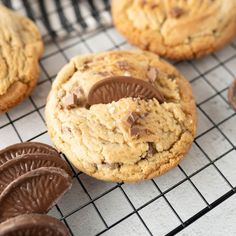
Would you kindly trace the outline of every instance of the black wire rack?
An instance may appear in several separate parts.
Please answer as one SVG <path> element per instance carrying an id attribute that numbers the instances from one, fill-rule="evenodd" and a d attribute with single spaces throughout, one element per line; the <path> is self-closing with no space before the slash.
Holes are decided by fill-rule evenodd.
<path id="1" fill-rule="evenodd" d="M 57 217 L 66 224 L 71 234 L 77 236 L 82 228 L 88 227 L 89 233 L 83 235 L 117 235 L 112 230 L 135 216 L 139 224 L 136 228 L 142 227 L 146 235 L 174 235 L 183 230 L 187 227 L 231 197 L 236 193 L 236 185 L 227 176 L 227 171 L 219 168 L 218 163 L 230 154 L 235 153 L 235 140 L 233 135 L 229 134 L 229 130 L 223 129 L 224 125 L 233 123 L 236 119 L 236 112 L 230 112 L 217 122 L 212 115 L 206 108 L 212 100 L 218 99 L 227 106 L 227 98 L 225 97 L 228 87 L 221 83 L 216 87 L 216 78 L 210 81 L 210 74 L 215 73 L 215 77 L 219 76 L 223 80 L 232 80 L 236 75 L 233 62 L 236 66 L 236 40 L 219 53 L 213 54 L 201 60 L 175 63 L 176 66 L 188 72 L 187 76 L 193 87 L 197 84 L 204 84 L 204 92 L 209 95 L 197 102 L 197 108 L 200 115 L 199 126 L 204 122 L 208 124 L 196 137 L 194 145 L 205 161 L 200 167 L 190 173 L 182 163 L 175 169 L 182 175 L 181 180 L 176 180 L 171 176 L 167 176 L 173 179 L 173 183 L 163 190 L 155 179 L 145 182 L 157 191 L 155 195 L 138 206 L 130 196 L 131 188 L 122 183 L 113 184 L 94 196 L 88 186 L 88 182 L 93 182 L 92 188 L 99 188 L 101 183 L 75 170 L 64 155 L 61 156 L 69 163 L 74 174 L 74 179 L 79 186 L 81 194 L 87 198 L 82 203 L 65 213 L 59 202 L 54 209 L 58 213 Z M 109 2 L 104 0 L 89 1 L 65 0 L 36 1 L 24 0 L 4 0 L 3 3 L 9 7 L 24 13 L 39 24 L 44 26 L 41 30 L 44 36 L 52 39 L 50 43 L 46 43 L 46 53 L 40 62 L 41 69 L 43 73 L 33 94 L 18 108 L 12 110 L 0 118 L 0 143 L 7 145 L 6 140 L 11 140 L 8 142 L 39 141 L 48 142 L 46 126 L 44 124 L 44 111 L 47 94 L 52 82 L 61 66 L 69 61 L 72 54 L 91 53 L 103 50 L 110 50 L 131 48 L 129 44 L 118 34 L 112 26 L 109 10 Z M 198 211 L 185 220 L 168 195 L 185 184 L 189 185 L 204 204 Z M 177 220 L 178 224 L 170 228 L 162 234 L 157 234 L 148 220 L 153 217 L 151 212 L 147 217 L 143 216 L 142 211 L 161 199 L 162 199 L 171 213 Z M 205 194 L 192 179 L 208 169 L 213 168 L 216 172 L 218 177 L 224 182 L 227 189 L 214 200 L 210 202 Z M 117 190 L 129 206 L 130 210 L 113 222 L 109 223 L 98 203 L 100 201 Z M 209 135 L 213 131 L 217 132 L 227 144 L 227 148 L 222 146 L 222 153 L 218 154 L 212 159 L 205 147 L 201 145 L 200 139 Z M 87 217 L 85 223 L 81 225 L 78 218 L 79 229 L 75 230 L 71 219 L 82 211 L 84 215 L 80 218 Z M 100 222 L 98 227 L 87 210 L 89 206 Z M 61 41 L 55 40 L 63 35 L 67 36 L 75 33 L 75 37 L 72 41 L 66 37 Z M 152 219 L 158 227 L 162 227 L 159 223 L 159 218 Z M 88 225 L 95 225 L 92 232 Z M 68 13 L 68 9 L 74 14 L 74 18 Z M 105 208 L 111 208 L 109 200 Z M 191 208 L 192 206 L 186 201 L 187 208 Z M 112 209 L 115 215 L 118 209 Z M 69 204 L 76 204 L 76 199 Z M 74 198 L 82 197 L 75 194 Z M 206 184 L 211 184 L 206 178 Z M 232 129 L 236 128 L 234 123 Z M 83 33 L 89 31 L 93 33 Z M 187 156 L 186 160 L 191 158 Z"/>
<path id="2" fill-rule="evenodd" d="M 30 0 L 2 0 L 2 3 L 9 8 L 17 10 L 19 6 L 22 6 L 27 16 L 31 19 L 36 22 L 37 22 L 40 18 L 49 36 L 54 39 L 59 38 L 62 36 L 70 36 L 74 32 L 87 32 L 107 25 L 107 19 L 105 19 L 104 14 L 109 12 L 110 8 L 110 4 L 109 0 L 44 0 L 38 0 L 34 1 Z M 56 30 L 54 26 L 55 24 L 55 17 L 53 23 L 50 17 L 54 12 L 57 16 L 57 21 L 56 25 L 60 25 Z M 72 15 L 67 14 L 65 8 L 66 10 L 69 5 L 73 11 Z M 92 25 L 86 22 L 89 17 L 93 19 L 96 24 Z"/>

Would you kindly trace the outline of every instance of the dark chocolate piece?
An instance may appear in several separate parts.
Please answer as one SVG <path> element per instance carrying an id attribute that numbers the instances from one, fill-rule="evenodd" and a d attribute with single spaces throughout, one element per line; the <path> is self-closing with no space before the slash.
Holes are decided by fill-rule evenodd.
<path id="1" fill-rule="evenodd" d="M 47 154 L 55 156 L 59 156 L 59 154 L 56 149 L 46 144 L 35 142 L 27 142 L 23 143 L 20 143 L 9 146 L 6 148 L 1 150 L 0 153 L 0 166 L 10 160 L 18 157 L 21 156 L 29 154 Z"/>
<path id="2" fill-rule="evenodd" d="M 73 94 L 68 95 L 65 99 L 65 104 L 64 104 L 67 109 L 71 109 L 76 108 L 78 104 L 78 100 L 77 95 L 73 93 Z"/>
<path id="3" fill-rule="evenodd" d="M 173 7 L 170 12 L 171 16 L 175 18 L 178 18 L 183 15 L 184 11 L 182 8 L 175 6 L 177 7 Z"/>
<path id="4" fill-rule="evenodd" d="M 228 100 L 233 109 L 236 111 L 236 78 L 229 88 L 228 93 Z"/>
<path id="5" fill-rule="evenodd" d="M 139 113 L 135 112 L 131 112 L 128 117 L 126 121 L 127 124 L 131 126 L 134 126 L 132 125 L 136 124 L 137 121 L 140 117 Z"/>
<path id="6" fill-rule="evenodd" d="M 21 215 L 10 219 L 0 224 L 0 236 L 53 236 L 68 236 L 70 235 L 68 230 L 64 224 L 58 220 L 52 217 L 47 215 L 33 214 L 24 214 L 26 215 Z"/>
<path id="7" fill-rule="evenodd" d="M 152 156 L 156 153 L 157 153 L 156 149 L 154 147 L 154 143 L 150 143 L 149 141 L 148 146 L 148 155 L 151 156 Z"/>
<path id="8" fill-rule="evenodd" d="M 130 131 L 130 135 L 132 136 L 139 137 L 140 136 L 140 132 L 141 132 L 140 128 L 136 127 L 131 127 Z"/>
<path id="9" fill-rule="evenodd" d="M 90 105 L 97 104 L 107 104 L 116 101 L 120 100 L 122 98 L 126 98 L 128 97 L 150 99 L 155 98 L 161 103 L 165 102 L 163 96 L 158 89 L 148 82 L 144 81 L 145 80 L 138 79 L 131 77 L 122 76 L 120 77 L 113 77 L 102 80 L 96 83 L 90 90 L 88 97 L 88 102 Z"/>
<path id="10" fill-rule="evenodd" d="M 72 177 L 72 172 L 66 162 L 59 157 L 55 156 L 51 156 L 42 154 L 38 155 L 39 154 L 32 154 L 28 155 L 25 155 L 19 158 L 15 158 L 7 162 L 1 166 L 0 167 L 0 195 L 8 185 L 13 181 L 22 175 L 30 171 L 43 167 L 55 167 L 60 168 L 64 170 Z"/>
<path id="11" fill-rule="evenodd" d="M 57 201 L 65 192 L 71 188 L 72 182 L 72 178 L 67 174 L 65 170 L 59 168 L 51 167 L 43 167 L 31 171 L 19 177 L 7 186 L 0 196 L 0 204 L 1 208 L 0 215 L 0 223 L 8 219 L 22 214 L 37 213 L 45 214 L 55 205 Z"/>

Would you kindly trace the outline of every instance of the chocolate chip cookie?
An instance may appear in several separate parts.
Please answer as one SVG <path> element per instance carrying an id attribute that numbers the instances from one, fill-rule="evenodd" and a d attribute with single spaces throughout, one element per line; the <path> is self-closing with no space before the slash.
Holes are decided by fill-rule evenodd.
<path id="1" fill-rule="evenodd" d="M 194 138 L 196 127 L 196 109 L 191 87 L 187 80 L 171 65 L 160 59 L 156 54 L 140 51 L 113 51 L 103 53 L 79 56 L 72 59 L 59 73 L 53 84 L 46 106 L 46 121 L 50 137 L 58 149 L 65 154 L 75 167 L 89 175 L 104 180 L 122 182 L 134 182 L 152 178 L 162 174 L 177 165 L 189 149 Z"/>
<path id="2" fill-rule="evenodd" d="M 219 0 L 203 0 L 199 1 L 183 0 L 120 0 L 113 0 L 112 5 L 113 20 L 116 27 L 130 42 L 143 49 L 149 50 L 162 56 L 176 60 L 190 59 L 203 56 L 212 52 L 222 47 L 232 39 L 236 33 L 236 0 L 230 0 L 225 1 Z"/>
<path id="3" fill-rule="evenodd" d="M 36 26 L 32 21 L 25 17 L 21 16 L 1 5 L 0 6 L 0 113 L 5 112 L 19 103 L 30 94 L 36 83 L 39 76 L 39 71 L 38 60 L 43 52 L 43 45 L 40 34 Z"/>

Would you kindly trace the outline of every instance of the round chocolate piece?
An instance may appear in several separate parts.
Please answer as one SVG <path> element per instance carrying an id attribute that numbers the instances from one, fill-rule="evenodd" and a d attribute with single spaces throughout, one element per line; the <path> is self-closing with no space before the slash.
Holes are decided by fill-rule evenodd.
<path id="1" fill-rule="evenodd" d="M 10 218 L 23 214 L 36 213 L 40 213 L 44 214 L 48 212 L 56 203 L 56 202 L 67 190 L 71 188 L 72 183 L 72 179 L 63 169 L 52 167 L 43 167 L 31 171 L 19 177 L 8 185 L 5 189 L 0 196 L 0 204 L 1 208 L 0 215 L 0 223 Z"/>
<path id="2" fill-rule="evenodd" d="M 21 215 L 10 219 L 0 224 L 0 236 L 53 236 L 69 236 L 69 232 L 65 225 L 63 223 L 56 219 L 52 217 L 47 215 L 31 214 L 24 214 L 26 215 Z"/>
<path id="3" fill-rule="evenodd" d="M 46 144 L 35 142 L 27 142 L 23 143 L 20 143 L 9 146 L 6 148 L 1 150 L 0 153 L 0 166 L 6 162 L 12 159 L 23 155 L 32 154 L 47 154 L 52 155 L 59 156 L 59 154 L 56 149 Z"/>
<path id="4" fill-rule="evenodd" d="M 236 111 L 236 78 L 229 88 L 228 93 L 228 100 L 233 109 Z"/>
<path id="5" fill-rule="evenodd" d="M 51 156 L 43 154 L 37 155 L 39 154 L 32 154 L 28 155 L 25 155 L 19 158 L 15 158 L 7 162 L 1 166 L 0 167 L 0 195 L 8 185 L 13 181 L 22 175 L 33 170 L 37 169 L 41 167 L 55 167 L 63 169 L 71 176 L 72 176 L 72 172 L 71 170 L 65 161 L 64 161 L 59 157 L 55 156 Z"/>
<path id="6" fill-rule="evenodd" d="M 114 77 L 105 79 L 98 82 L 92 86 L 88 95 L 88 101 L 89 105 L 100 104 L 107 104 L 112 102 L 117 101 L 123 98 L 131 97 L 135 98 L 148 99 L 156 98 L 160 103 L 164 103 L 164 97 L 155 86 L 150 83 L 143 80 L 131 77 L 121 76 L 119 77 Z"/>

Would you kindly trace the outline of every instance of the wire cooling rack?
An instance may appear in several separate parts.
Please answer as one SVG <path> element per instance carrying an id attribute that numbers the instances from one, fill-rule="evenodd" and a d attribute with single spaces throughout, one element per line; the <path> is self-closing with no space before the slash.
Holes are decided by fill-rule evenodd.
<path id="1" fill-rule="evenodd" d="M 236 210 L 235 190 L 236 184 L 236 114 L 229 106 L 227 102 L 227 88 L 236 75 L 236 40 L 220 51 L 202 59 L 178 63 L 174 63 L 191 83 L 196 100 L 199 120 L 197 136 L 189 153 L 179 166 L 159 178 L 133 185 L 120 183 L 119 184 L 99 181 L 73 169 L 74 173 L 73 187 L 49 213 L 64 222 L 70 231 L 71 235 L 130 235 L 172 235 L 176 234 L 185 235 L 236 235 L 236 228 L 235 224 Z M 68 19 L 67 23 L 73 26 L 69 36 L 67 31 L 60 20 L 55 0 L 46 7 L 46 13 L 54 32 L 66 32 L 67 36 L 59 39 L 54 37 L 45 24 L 44 16 L 37 11 L 37 1 L 30 1 L 30 5 L 34 10 L 33 18 L 37 22 L 46 41 L 46 51 L 40 63 L 42 73 L 37 86 L 32 95 L 18 106 L 0 117 L 0 148 L 17 142 L 28 141 L 39 141 L 51 144 L 46 129 L 44 121 L 44 110 L 46 98 L 56 74 L 60 69 L 72 56 L 85 53 L 119 49 L 132 48 L 116 31 L 111 24 L 111 18 L 103 1 L 94 1 L 98 6 L 92 10 L 90 5 L 82 1 L 79 6 L 84 21 L 89 25 L 88 29 L 76 29 L 77 21 L 71 1 L 61 1 L 64 16 Z M 26 7 L 27 1 L 11 1 L 14 8 L 23 14 L 27 14 Z M 102 24 L 97 19 L 98 15 L 103 16 Z M 226 230 L 225 225 L 230 225 Z"/>

